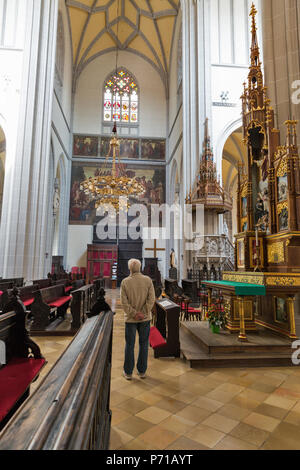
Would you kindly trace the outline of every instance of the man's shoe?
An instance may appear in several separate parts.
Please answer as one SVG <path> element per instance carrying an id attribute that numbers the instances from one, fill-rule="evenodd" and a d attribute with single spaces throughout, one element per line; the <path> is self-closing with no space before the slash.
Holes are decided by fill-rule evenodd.
<path id="1" fill-rule="evenodd" d="M 146 373 L 143 373 L 137 372 L 138 376 L 142 379 L 145 379 L 146 377 Z"/>
<path id="2" fill-rule="evenodd" d="M 126 371 L 123 371 L 123 376 L 124 376 L 126 380 L 131 381 L 132 379 L 132 375 L 128 375 L 124 372 Z"/>

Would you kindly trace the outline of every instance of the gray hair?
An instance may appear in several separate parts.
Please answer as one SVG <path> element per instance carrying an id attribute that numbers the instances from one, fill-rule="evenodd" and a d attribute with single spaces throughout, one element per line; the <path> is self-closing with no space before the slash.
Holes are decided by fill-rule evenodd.
<path id="1" fill-rule="evenodd" d="M 128 267 L 131 273 L 139 273 L 141 270 L 141 262 L 139 260 L 135 259 L 130 259 L 128 263 Z"/>

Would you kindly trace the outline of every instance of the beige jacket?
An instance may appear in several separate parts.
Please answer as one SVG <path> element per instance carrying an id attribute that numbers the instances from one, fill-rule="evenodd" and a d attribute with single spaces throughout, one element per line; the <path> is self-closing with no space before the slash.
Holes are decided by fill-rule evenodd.
<path id="1" fill-rule="evenodd" d="M 155 302 L 155 293 L 153 284 L 150 278 L 140 273 L 134 273 L 122 281 L 121 286 L 121 303 L 124 310 L 126 323 L 138 323 L 134 318 L 138 313 L 142 313 L 145 319 L 140 322 L 150 321 L 152 317 L 151 311 Z"/>

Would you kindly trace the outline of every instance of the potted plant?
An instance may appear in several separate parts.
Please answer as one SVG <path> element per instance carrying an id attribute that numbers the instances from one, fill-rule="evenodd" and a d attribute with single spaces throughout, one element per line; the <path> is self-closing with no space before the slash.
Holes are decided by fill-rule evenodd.
<path id="1" fill-rule="evenodd" d="M 221 305 L 212 304 L 209 308 L 208 311 L 208 317 L 209 323 L 213 333 L 215 334 L 219 334 L 221 327 L 224 331 L 226 328 L 226 314 L 223 306 Z"/>

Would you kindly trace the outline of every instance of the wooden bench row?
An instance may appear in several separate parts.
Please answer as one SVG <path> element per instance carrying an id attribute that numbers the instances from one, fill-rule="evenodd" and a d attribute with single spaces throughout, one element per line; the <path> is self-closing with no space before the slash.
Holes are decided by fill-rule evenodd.
<path id="1" fill-rule="evenodd" d="M 36 380 L 41 370 L 45 364 L 45 360 L 42 356 L 38 345 L 32 341 L 29 337 L 25 327 L 25 323 L 26 311 L 22 303 L 18 303 L 15 307 L 15 311 L 5 311 L 0 317 L 0 429 L 2 429 L 14 413 L 21 405 L 29 395 L 31 383 Z"/>
<path id="2" fill-rule="evenodd" d="M 0 434 L 0 450 L 108 450 L 109 446 L 111 421 L 110 401 L 110 390 L 112 347 L 113 315 L 110 311 L 87 320 L 67 349 L 48 374 L 35 392 L 14 415 L 10 421 Z"/>

